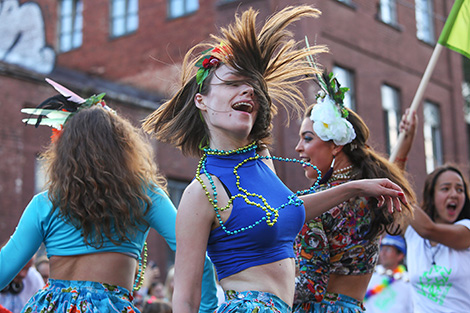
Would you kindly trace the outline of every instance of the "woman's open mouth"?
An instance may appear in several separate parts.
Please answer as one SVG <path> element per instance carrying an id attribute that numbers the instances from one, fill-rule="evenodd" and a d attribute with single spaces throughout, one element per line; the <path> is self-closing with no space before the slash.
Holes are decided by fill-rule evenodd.
<path id="1" fill-rule="evenodd" d="M 233 109 L 239 111 L 248 112 L 246 113 L 251 113 L 253 110 L 253 105 L 249 103 L 245 102 L 239 102 L 232 105 L 232 107 Z"/>

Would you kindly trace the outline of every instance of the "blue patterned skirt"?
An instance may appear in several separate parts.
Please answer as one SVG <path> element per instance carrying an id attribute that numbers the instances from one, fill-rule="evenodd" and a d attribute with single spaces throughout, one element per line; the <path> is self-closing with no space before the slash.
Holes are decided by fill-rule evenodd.
<path id="1" fill-rule="evenodd" d="M 238 292 L 231 290 L 227 290 L 225 293 L 225 300 L 214 313 L 265 313 L 284 313 L 293 311 L 285 302 L 275 295 L 267 292 L 251 291 Z"/>
<path id="2" fill-rule="evenodd" d="M 130 293 L 127 289 L 117 286 L 101 283 L 89 281 L 80 281 L 58 280 L 50 279 L 44 288 L 39 290 L 28 302 L 21 313 L 47 313 L 51 312 L 64 313 L 74 313 L 89 312 L 98 313 L 102 312 L 110 313 L 114 312 L 119 313 L 138 313 L 139 311 L 132 302 L 132 297 Z"/>
<path id="3" fill-rule="evenodd" d="M 293 312 L 298 313 L 359 313 L 363 313 L 365 309 L 362 302 L 356 299 L 342 294 L 330 293 L 327 292 L 321 302 L 314 302 L 306 304 L 299 305 L 294 308 Z"/>

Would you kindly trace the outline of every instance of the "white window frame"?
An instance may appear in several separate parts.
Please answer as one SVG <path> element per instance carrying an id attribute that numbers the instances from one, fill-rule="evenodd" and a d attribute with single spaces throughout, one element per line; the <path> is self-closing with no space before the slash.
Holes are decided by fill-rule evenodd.
<path id="1" fill-rule="evenodd" d="M 110 33 L 112 38 L 124 36 L 128 34 L 133 33 L 138 30 L 139 24 L 139 0 L 111 0 L 110 4 Z"/>
<path id="2" fill-rule="evenodd" d="M 83 37 L 83 0 L 60 0 L 59 3 L 59 19 L 58 17 L 59 25 L 59 33 L 58 37 L 59 45 L 59 52 L 66 52 L 78 48 L 82 45 Z"/>
<path id="3" fill-rule="evenodd" d="M 425 101 L 423 107 L 423 111 L 424 119 L 423 123 L 424 143 L 425 152 L 426 168 L 427 173 L 429 173 L 439 166 L 443 164 L 442 130 L 441 125 L 440 110 L 438 105 L 429 101 Z"/>
<path id="4" fill-rule="evenodd" d="M 44 167 L 45 163 L 43 159 L 41 159 L 38 157 L 35 158 L 34 171 L 35 178 L 34 183 L 34 193 L 36 194 L 41 192 L 44 191 L 47 179 L 47 177 L 46 172 Z"/>
<path id="5" fill-rule="evenodd" d="M 397 1 L 395 0 L 380 0 L 380 18 L 382 22 L 392 25 L 396 25 L 398 24 L 397 13 Z"/>
<path id="6" fill-rule="evenodd" d="M 384 126 L 386 141 L 386 148 L 389 155 L 393 150 L 397 143 L 398 138 L 399 134 L 400 112 L 401 107 L 400 100 L 400 93 L 398 89 L 384 83 L 381 87 L 381 94 L 382 106 L 384 114 Z"/>
<path id="7" fill-rule="evenodd" d="M 434 29 L 433 8 L 433 0 L 415 0 L 415 7 L 416 29 L 417 33 L 416 34 L 417 38 L 425 42 L 430 43 L 434 43 L 435 39 Z"/>
<path id="8" fill-rule="evenodd" d="M 346 107 L 354 111 L 356 110 L 355 94 L 354 75 L 353 71 L 337 65 L 334 65 L 332 71 L 342 87 L 348 87 L 349 91 L 345 95 L 343 102 Z"/>
<path id="9" fill-rule="evenodd" d="M 187 15 L 191 13 L 196 12 L 199 8 L 199 0 L 168 0 L 167 3 L 168 4 L 167 9 L 167 13 L 169 18 L 176 18 Z"/>

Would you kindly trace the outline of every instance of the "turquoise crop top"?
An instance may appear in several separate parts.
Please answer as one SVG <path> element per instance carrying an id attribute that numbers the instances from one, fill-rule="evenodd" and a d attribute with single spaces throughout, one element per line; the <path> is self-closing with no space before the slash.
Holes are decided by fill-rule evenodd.
<path id="1" fill-rule="evenodd" d="M 58 209 L 52 214 L 52 204 L 49 199 L 46 191 L 34 196 L 26 208 L 13 235 L 5 246 L 0 250 L 0 290 L 4 288 L 19 272 L 23 267 L 33 256 L 44 241 L 48 256 L 66 256 L 104 252 L 118 252 L 137 257 L 141 254 L 143 247 L 149 231 L 149 227 L 144 231 L 139 231 L 130 241 L 122 243 L 118 246 L 114 244 L 105 236 L 103 246 L 98 249 L 85 245 L 80 231 L 69 223 L 64 222 L 62 218 L 58 217 Z M 166 194 L 157 187 L 155 191 L 149 189 L 147 193 L 152 201 L 152 205 L 145 217 L 150 226 L 163 236 L 172 250 L 176 249 L 175 229 L 176 209 Z M 202 290 L 201 312 L 212 312 L 217 306 L 216 289 L 212 262 L 206 257 Z"/>
<path id="2" fill-rule="evenodd" d="M 278 209 L 279 215 L 277 222 L 272 226 L 266 224 L 266 213 L 262 208 L 247 204 L 242 197 L 236 197 L 233 201 L 232 211 L 228 220 L 221 226 L 211 231 L 208 242 L 208 253 L 216 268 L 219 280 L 251 267 L 270 263 L 288 258 L 295 258 L 293 243 L 305 220 L 305 210 L 301 200 L 294 196 L 292 191 L 288 189 L 271 169 L 260 159 L 256 159 L 247 162 L 238 168 L 238 174 L 240 178 L 240 186 L 249 192 L 263 196 L 271 207 Z M 236 184 L 236 177 L 233 172 L 235 166 L 246 159 L 255 156 L 255 150 L 226 156 L 208 155 L 205 166 L 207 172 L 218 177 L 226 188 L 230 196 L 240 194 Z M 262 204 L 261 200 L 256 196 L 250 195 L 249 200 Z M 233 234 L 226 233 L 237 231 Z"/>

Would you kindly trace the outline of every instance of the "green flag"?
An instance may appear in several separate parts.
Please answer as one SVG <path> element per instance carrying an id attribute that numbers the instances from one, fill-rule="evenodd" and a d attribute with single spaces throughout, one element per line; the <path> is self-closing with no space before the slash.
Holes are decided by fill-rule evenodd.
<path id="1" fill-rule="evenodd" d="M 464 55 L 470 59 L 470 0 L 456 0 L 449 15 L 439 38 L 438 43 Z"/>

